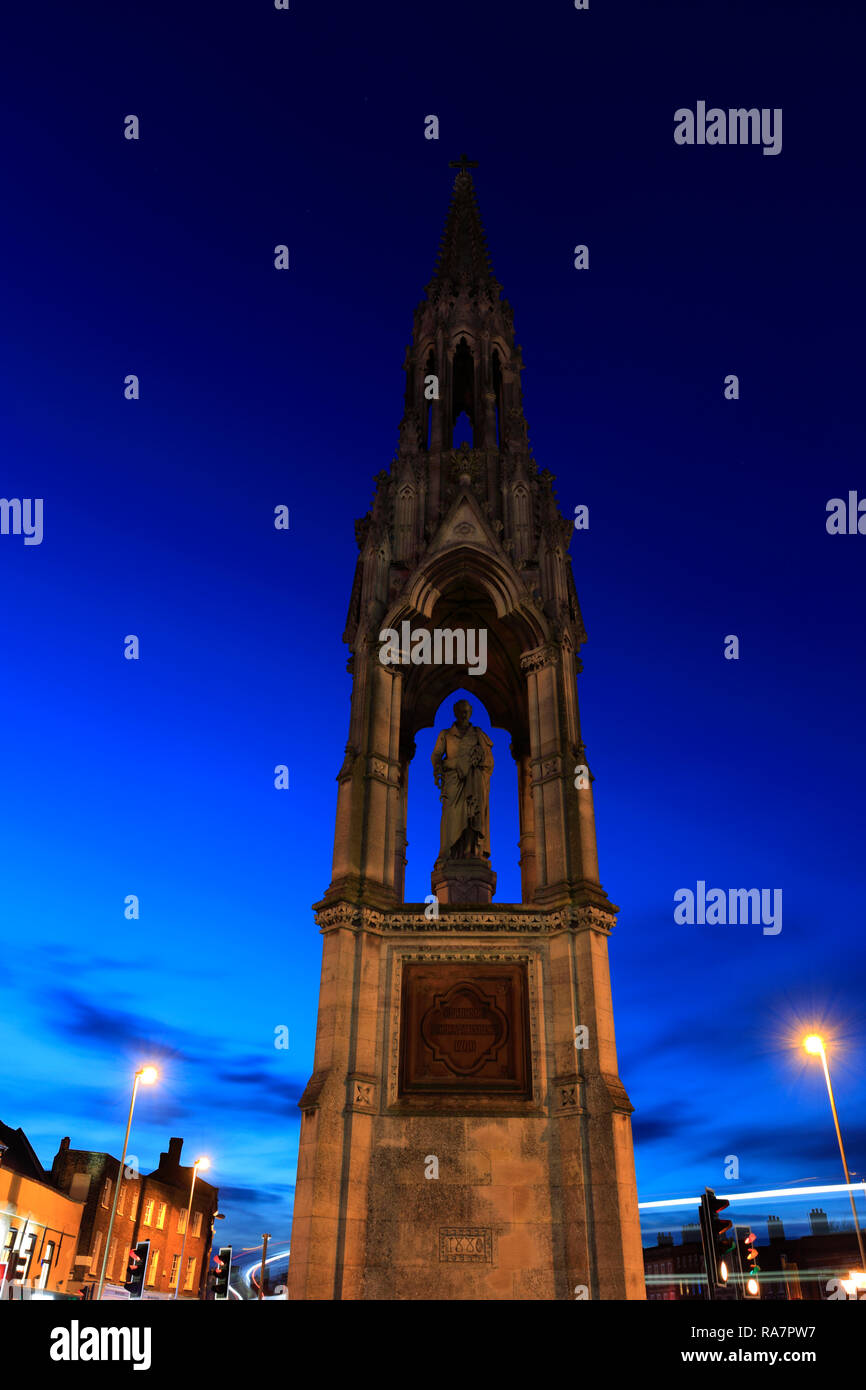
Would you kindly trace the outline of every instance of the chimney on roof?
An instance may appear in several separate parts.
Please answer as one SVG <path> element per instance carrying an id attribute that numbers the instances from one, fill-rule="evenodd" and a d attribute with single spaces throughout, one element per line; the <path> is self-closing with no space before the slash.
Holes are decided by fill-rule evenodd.
<path id="1" fill-rule="evenodd" d="M 181 1161 L 181 1154 L 184 1140 L 179 1137 L 173 1137 L 169 1139 L 168 1151 L 160 1153 L 158 1169 L 169 1180 L 177 1177 Z"/>

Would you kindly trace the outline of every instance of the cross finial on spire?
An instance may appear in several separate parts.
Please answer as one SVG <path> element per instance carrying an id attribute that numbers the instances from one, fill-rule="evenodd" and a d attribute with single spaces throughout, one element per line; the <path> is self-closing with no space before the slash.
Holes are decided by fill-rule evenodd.
<path id="1" fill-rule="evenodd" d="M 449 161 L 449 167 L 456 169 L 450 204 L 436 265 L 435 279 L 452 283 L 493 284 L 493 278 L 470 170 L 477 167 L 477 161 L 471 161 L 464 152 L 459 160 Z"/>
<path id="2" fill-rule="evenodd" d="M 478 162 L 469 160 L 467 154 L 462 153 L 459 161 L 449 161 L 449 167 L 455 168 L 459 168 L 461 172 L 466 172 L 469 168 L 478 168 Z"/>

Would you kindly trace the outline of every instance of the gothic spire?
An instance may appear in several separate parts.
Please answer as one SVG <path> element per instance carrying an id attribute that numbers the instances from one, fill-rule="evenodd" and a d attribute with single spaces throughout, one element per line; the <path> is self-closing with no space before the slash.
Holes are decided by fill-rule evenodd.
<path id="1" fill-rule="evenodd" d="M 476 287 L 483 283 L 495 282 L 469 167 L 474 167 L 463 155 L 460 162 L 452 161 L 451 166 L 458 168 L 434 274 L 429 291 L 433 286 L 458 288 L 462 285 Z"/>

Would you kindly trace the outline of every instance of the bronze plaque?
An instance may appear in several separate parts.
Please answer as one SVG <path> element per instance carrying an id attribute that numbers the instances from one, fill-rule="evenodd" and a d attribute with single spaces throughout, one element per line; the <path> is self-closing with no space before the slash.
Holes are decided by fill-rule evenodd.
<path id="1" fill-rule="evenodd" d="M 467 1095 L 490 1093 L 527 1098 L 531 1095 L 525 966 L 520 963 L 487 966 L 482 962 L 457 963 L 406 963 L 403 971 L 400 1094 L 433 1093 Z"/>

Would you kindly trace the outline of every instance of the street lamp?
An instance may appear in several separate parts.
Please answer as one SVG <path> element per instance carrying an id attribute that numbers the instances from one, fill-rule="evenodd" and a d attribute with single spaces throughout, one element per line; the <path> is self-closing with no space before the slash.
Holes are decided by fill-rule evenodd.
<path id="1" fill-rule="evenodd" d="M 804 1039 L 804 1048 L 810 1054 L 820 1056 L 822 1063 L 845 1177 L 849 1190 L 849 1197 L 854 1220 L 854 1225 L 862 1267 L 866 1271 L 866 1256 L 855 1203 L 840 1128 L 829 1072 L 824 1042 L 820 1036 L 813 1034 Z"/>
<path id="2" fill-rule="evenodd" d="M 119 1169 L 113 1199 L 96 1298 L 101 1300 L 103 1291 L 108 1258 L 119 1194 L 125 1168 L 125 1162 L 133 1112 L 139 1084 L 151 1085 L 157 1080 L 158 1072 L 151 1064 L 140 1068 L 135 1072 L 130 1106 Z"/>
<path id="3" fill-rule="evenodd" d="M 183 1272 L 183 1262 L 187 1235 L 192 1219 L 192 1211 L 194 1188 L 198 1169 L 207 1170 L 211 1166 L 208 1158 L 200 1157 L 193 1163 L 189 1203 L 181 1251 L 178 1274 L 173 1297 L 177 1299 Z"/>

